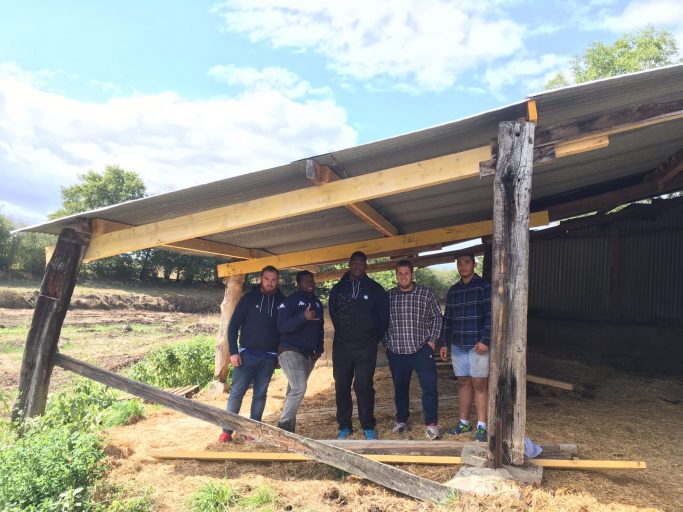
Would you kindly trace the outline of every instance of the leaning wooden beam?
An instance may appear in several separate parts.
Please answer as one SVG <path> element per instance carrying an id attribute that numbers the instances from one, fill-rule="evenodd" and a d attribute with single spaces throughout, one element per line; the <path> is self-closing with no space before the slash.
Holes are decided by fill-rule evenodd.
<path id="1" fill-rule="evenodd" d="M 266 265 L 272 265 L 282 269 L 304 264 L 345 261 L 353 251 L 360 250 L 371 256 L 389 252 L 394 253 L 431 244 L 446 243 L 468 240 L 492 233 L 493 226 L 492 221 L 482 221 L 472 223 L 436 229 L 391 237 L 367 240 L 291 253 L 264 258 L 218 265 L 217 270 L 219 277 L 225 277 L 233 275 L 257 271 Z M 547 224 L 547 213 L 544 211 L 531 214 L 530 218 L 531 226 L 541 226 Z"/>
<path id="2" fill-rule="evenodd" d="M 378 198 L 479 176 L 479 162 L 490 158 L 490 147 L 486 146 L 383 170 L 330 183 L 323 187 L 311 187 L 251 200 L 135 227 L 94 237 L 86 255 L 87 259 L 97 259 L 137 250 L 237 229 Z"/>
<path id="3" fill-rule="evenodd" d="M 529 231 L 529 209 L 531 193 L 531 178 L 533 167 L 534 124 L 529 122 L 501 122 L 499 132 L 499 155 L 494 182 L 493 272 L 491 290 L 492 317 L 488 415 L 490 459 L 496 468 L 506 464 L 520 465 L 524 463 L 524 443 L 526 419 L 526 353 L 528 285 Z"/>
<path id="4" fill-rule="evenodd" d="M 370 225 L 385 236 L 394 236 L 398 235 L 398 229 L 368 203 L 361 202 L 346 205 L 345 207 L 361 219 Z M 341 178 L 328 166 L 320 164 L 309 158 L 306 162 L 306 175 L 309 180 L 316 185 L 323 185 L 330 182 L 339 181 Z"/>
<path id="5" fill-rule="evenodd" d="M 422 500 L 437 502 L 444 500 L 451 491 L 448 487 L 395 468 L 369 460 L 363 456 L 279 429 L 196 401 L 176 396 L 146 384 L 141 383 L 60 354 L 55 355 L 55 364 L 65 369 L 114 388 L 119 389 L 201 420 L 251 436 L 261 441 L 269 442 L 283 449 L 292 451 L 366 479 L 405 495 Z"/>
<path id="6" fill-rule="evenodd" d="M 299 454 L 272 452 L 217 452 L 205 451 L 201 452 L 189 451 L 174 451 L 164 452 L 156 451 L 151 454 L 154 459 L 163 460 L 237 461 L 250 462 L 305 462 L 314 460 L 314 458 Z M 528 459 L 529 463 L 543 468 L 585 470 L 643 470 L 647 468 L 646 462 L 642 461 L 581 460 L 548 459 Z M 401 455 L 379 454 L 367 454 L 363 456 L 370 460 L 387 464 L 451 465 L 461 465 L 462 461 L 460 456 Z"/>
<path id="7" fill-rule="evenodd" d="M 667 182 L 683 172 L 683 148 L 663 162 L 656 168 L 645 175 L 643 181 L 655 181 L 662 189 L 666 184 Z"/>
<path id="8" fill-rule="evenodd" d="M 477 245 L 466 249 L 422 256 L 414 256 L 405 258 L 412 262 L 415 268 L 423 268 L 428 266 L 454 262 L 458 255 L 473 253 L 478 256 L 483 253 L 484 245 Z M 318 283 L 340 279 L 348 269 L 342 269 L 316 273 L 315 278 Z M 391 261 L 367 265 L 366 273 L 371 274 L 371 273 L 395 269 L 398 260 L 395 259 Z"/>
<path id="9" fill-rule="evenodd" d="M 56 352 L 62 326 L 71 298 L 84 253 L 89 241 L 89 235 L 77 232 L 72 229 L 64 228 L 58 238 L 55 250 L 46 268 L 34 312 L 31 326 L 25 346 L 19 380 L 19 396 L 12 413 L 13 419 L 44 414 L 49 385 L 54 364 L 53 360 Z"/>

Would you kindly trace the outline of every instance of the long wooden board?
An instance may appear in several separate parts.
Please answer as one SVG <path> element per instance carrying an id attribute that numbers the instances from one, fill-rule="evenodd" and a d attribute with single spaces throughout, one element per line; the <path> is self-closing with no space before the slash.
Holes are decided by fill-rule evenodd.
<path id="1" fill-rule="evenodd" d="M 302 462 L 315 460 L 310 457 L 300 454 L 273 452 L 248 452 L 172 451 L 166 452 L 156 451 L 151 454 L 153 458 L 160 460 L 189 460 L 263 462 Z M 529 459 L 529 463 L 545 468 L 560 469 L 591 470 L 642 470 L 647 468 L 646 462 L 642 461 L 592 460 L 536 459 Z M 391 464 L 455 465 L 463 464 L 460 456 L 401 455 L 380 454 L 367 454 L 363 456 L 373 461 Z"/>
<path id="2" fill-rule="evenodd" d="M 54 359 L 55 365 L 111 387 L 122 390 L 198 419 L 223 427 L 229 428 L 238 432 L 275 445 L 284 450 L 289 450 L 374 482 L 402 494 L 425 501 L 440 502 L 447 498 L 452 491 L 449 487 L 396 468 L 373 461 L 355 453 L 292 433 L 186 398 L 174 395 L 154 387 L 96 367 L 61 354 L 57 353 Z"/>

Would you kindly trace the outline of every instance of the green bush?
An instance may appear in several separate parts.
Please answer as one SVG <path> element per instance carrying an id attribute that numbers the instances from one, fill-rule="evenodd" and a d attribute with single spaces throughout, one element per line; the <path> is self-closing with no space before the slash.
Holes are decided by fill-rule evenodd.
<path id="1" fill-rule="evenodd" d="M 224 512 L 228 510 L 237 503 L 237 497 L 235 492 L 231 486 L 207 482 L 202 485 L 196 492 L 191 495 L 188 501 L 189 508 L 193 512 Z"/>
<path id="2" fill-rule="evenodd" d="M 141 381 L 160 388 L 174 387 L 199 384 L 202 388 L 212 380 L 214 371 L 214 351 L 215 341 L 211 338 L 204 336 L 196 336 L 191 342 L 163 347 L 152 352 L 131 368 L 129 376 L 133 379 Z"/>
<path id="3" fill-rule="evenodd" d="M 102 474 L 106 467 L 102 462 L 104 455 L 98 435 L 90 429 L 78 430 L 69 425 L 54 425 L 42 418 L 25 422 L 24 434 L 21 438 L 6 420 L 0 427 L 2 431 L 0 446 L 0 510 L 40 511 L 57 510 L 88 510 L 88 495 L 84 490 L 93 484 Z"/>

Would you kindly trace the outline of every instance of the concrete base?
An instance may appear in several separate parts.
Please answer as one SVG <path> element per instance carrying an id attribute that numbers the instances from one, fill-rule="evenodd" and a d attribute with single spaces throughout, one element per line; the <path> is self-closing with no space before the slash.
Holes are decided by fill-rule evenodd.
<path id="1" fill-rule="evenodd" d="M 454 478 L 444 484 L 461 492 L 471 493 L 479 496 L 502 495 L 508 496 L 515 499 L 520 499 L 522 495 L 520 490 L 514 483 L 510 474 L 503 469 L 478 468 L 467 466 L 463 466 L 456 474 Z"/>
<path id="2" fill-rule="evenodd" d="M 497 470 L 499 475 L 505 478 L 510 479 L 527 484 L 540 486 L 542 479 L 543 471 L 542 467 L 527 462 L 521 466 L 505 465 Z M 477 468 L 485 468 L 488 464 L 488 449 L 483 447 L 471 445 L 463 447 L 461 455 L 461 460 L 463 464 Z"/>
<path id="3" fill-rule="evenodd" d="M 228 385 L 217 380 L 213 380 L 208 384 L 206 389 L 207 393 L 216 395 L 226 393 L 229 391 Z"/>

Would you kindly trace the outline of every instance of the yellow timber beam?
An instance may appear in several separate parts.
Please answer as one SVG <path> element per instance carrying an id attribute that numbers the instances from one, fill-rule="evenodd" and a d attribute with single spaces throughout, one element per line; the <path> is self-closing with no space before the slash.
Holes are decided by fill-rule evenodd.
<path id="1" fill-rule="evenodd" d="M 272 265 L 278 268 L 282 269 L 300 265 L 342 261 L 347 259 L 353 251 L 360 250 L 370 256 L 391 251 L 398 251 L 438 243 L 453 242 L 470 239 L 492 234 L 492 221 L 488 220 L 461 225 L 435 229 L 392 237 L 374 239 L 337 245 L 256 259 L 218 265 L 217 270 L 220 278 L 257 271 L 266 265 Z M 529 221 L 530 227 L 542 226 L 549 222 L 548 211 L 543 211 L 530 214 Z"/>
<path id="2" fill-rule="evenodd" d="M 394 236 L 398 235 L 398 229 L 376 210 L 372 206 L 365 202 L 346 204 L 346 208 L 385 236 Z M 306 161 L 306 174 L 310 181 L 316 185 L 320 186 L 331 182 L 335 182 L 341 179 L 329 166 L 317 164 L 314 160 L 310 159 Z"/>
<path id="3" fill-rule="evenodd" d="M 312 187 L 248 201 L 126 229 L 93 237 L 84 258 L 91 260 L 228 231 L 337 207 L 468 178 L 479 177 L 479 163 L 491 158 L 490 146 L 486 146 L 435 158 L 329 183 L 322 187 Z"/>

